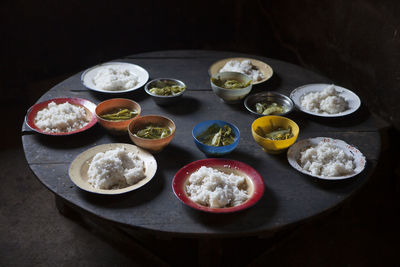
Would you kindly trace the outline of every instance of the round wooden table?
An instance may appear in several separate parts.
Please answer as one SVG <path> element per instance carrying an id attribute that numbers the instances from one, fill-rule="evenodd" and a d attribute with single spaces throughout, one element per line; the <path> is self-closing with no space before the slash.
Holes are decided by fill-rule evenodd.
<path id="1" fill-rule="evenodd" d="M 359 175 L 351 179 L 339 181 L 324 181 L 301 174 L 289 165 L 285 153 L 278 155 L 270 155 L 263 152 L 253 139 L 251 133 L 251 124 L 256 118 L 245 109 L 243 103 L 231 105 L 223 104 L 212 91 L 209 82 L 208 68 L 216 61 L 224 58 L 240 56 L 258 59 L 270 65 L 274 71 L 273 77 L 265 83 L 254 86 L 252 93 L 260 91 L 274 91 L 289 95 L 293 89 L 304 84 L 317 83 L 333 83 L 328 79 L 295 65 L 272 59 L 238 53 L 194 50 L 196 51 L 165 51 L 145 53 L 129 56 L 115 61 L 130 62 L 141 66 L 148 71 L 151 79 L 165 77 L 180 79 L 186 83 L 187 91 L 181 101 L 175 105 L 166 107 L 157 106 L 149 96 L 141 89 L 122 96 L 136 101 L 142 106 L 142 115 L 155 114 L 166 115 L 174 121 L 177 127 L 176 134 L 170 145 L 162 152 L 154 155 L 158 164 L 157 173 L 151 182 L 138 190 L 123 195 L 113 196 L 105 196 L 87 193 L 76 187 L 71 181 L 68 175 L 69 165 L 77 155 L 91 147 L 101 144 L 119 142 L 132 143 L 127 136 L 111 136 L 99 124 L 81 134 L 63 137 L 44 136 L 30 131 L 25 124 L 22 130 L 22 141 L 27 161 L 35 176 L 66 205 L 77 212 L 102 219 L 115 226 L 183 237 L 226 237 L 263 235 L 317 216 L 336 207 L 353 194 L 366 182 L 373 172 L 378 161 L 381 147 L 379 131 L 374 119 L 365 107 L 361 107 L 356 113 L 341 119 L 327 119 L 311 117 L 296 110 L 289 115 L 300 127 L 299 139 L 322 136 L 340 139 L 357 147 L 367 158 L 366 169 Z M 244 211 L 233 214 L 210 214 L 197 211 L 184 205 L 175 197 L 171 185 L 175 173 L 186 164 L 206 157 L 197 148 L 192 139 L 191 131 L 196 124 L 207 119 L 221 119 L 235 124 L 242 133 L 238 148 L 225 157 L 244 162 L 256 169 L 262 176 L 265 182 L 265 193 L 261 200 L 254 206 Z M 38 102 L 58 97 L 78 97 L 87 99 L 97 104 L 104 100 L 116 96 L 96 93 L 85 88 L 80 81 L 80 72 L 55 86 L 40 98 Z"/>

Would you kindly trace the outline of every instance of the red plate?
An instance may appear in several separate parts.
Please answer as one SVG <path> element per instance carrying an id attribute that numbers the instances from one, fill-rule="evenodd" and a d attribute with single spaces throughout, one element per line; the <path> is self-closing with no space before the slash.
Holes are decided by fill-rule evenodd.
<path id="1" fill-rule="evenodd" d="M 97 119 L 95 115 L 95 111 L 96 105 L 88 100 L 79 98 L 55 98 L 50 100 L 49 100 L 33 105 L 28 111 L 26 118 L 26 122 L 29 127 L 33 130 L 39 133 L 47 135 L 58 136 L 70 135 L 84 131 L 90 128 L 97 123 Z M 50 102 L 54 102 L 57 104 L 61 104 L 67 102 L 82 107 L 86 110 L 87 114 L 90 114 L 90 119 L 89 123 L 85 126 L 79 129 L 74 131 L 68 132 L 53 133 L 44 131 L 35 125 L 35 118 L 38 112 L 43 109 L 47 107 Z"/>
<path id="2" fill-rule="evenodd" d="M 239 211 L 250 207 L 256 203 L 262 196 L 264 192 L 264 181 L 260 174 L 250 166 L 242 162 L 226 159 L 209 158 L 201 160 L 195 161 L 185 166 L 178 171 L 175 176 L 172 183 L 172 187 L 175 194 L 183 203 L 193 208 L 203 211 L 213 213 L 229 213 Z M 242 174 L 248 178 L 248 182 L 250 181 L 253 187 L 253 192 L 248 200 L 237 206 L 225 208 L 211 208 L 198 204 L 190 199 L 186 192 L 185 186 L 187 180 L 192 173 L 198 170 L 202 166 L 219 168 L 228 171 L 231 169 Z"/>

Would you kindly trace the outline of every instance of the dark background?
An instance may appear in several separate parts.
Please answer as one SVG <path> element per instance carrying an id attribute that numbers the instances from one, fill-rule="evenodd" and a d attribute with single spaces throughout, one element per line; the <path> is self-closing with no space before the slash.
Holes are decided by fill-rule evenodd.
<path id="1" fill-rule="evenodd" d="M 2 91 L 2 104 L 11 100 L 20 100 L 31 93 L 27 88 L 30 83 L 77 72 L 95 64 L 131 54 L 148 51 L 174 49 L 207 49 L 245 52 L 284 60 L 301 65 L 327 76 L 337 83 L 354 91 L 360 95 L 369 108 L 396 127 L 400 127 L 399 83 L 400 79 L 400 34 L 398 30 L 400 23 L 400 2 L 395 0 L 379 1 L 374 0 L 334 1 L 321 0 L 287 1 L 236 0 L 228 1 L 217 0 L 193 1 L 95 1 L 91 0 L 85 1 L 27 1 L 17 0 L 3 2 L 1 12 L 1 71 L 0 84 Z M 36 99 L 27 99 L 29 106 Z M 39 88 L 40 93 L 50 88 Z"/>
<path id="2" fill-rule="evenodd" d="M 400 210 L 399 205 L 400 163 L 397 155 L 400 124 L 399 86 L 400 82 L 400 1 L 357 0 L 251 1 L 238 0 L 172 1 L 106 1 L 48 0 L 28 1 L 3 1 L 0 5 L 0 87 L 1 91 L 0 106 L 3 127 L 0 157 L 0 168 L 4 170 L 0 179 L 11 182 L 0 193 L 0 223 L 6 227 L 0 233 L 0 263 L 71 265 L 83 260 L 84 265 L 94 265 L 93 258 L 98 255 L 95 250 L 108 251 L 109 246 L 92 237 L 85 237 L 88 233 L 57 214 L 50 193 L 34 179 L 24 161 L 20 140 L 20 130 L 26 110 L 47 90 L 69 76 L 96 64 L 128 55 L 150 51 L 176 49 L 202 49 L 236 51 L 284 60 L 310 69 L 357 93 L 372 112 L 390 124 L 383 133 L 382 159 L 374 179 L 343 209 L 332 216 L 307 225 L 266 257 L 272 265 L 302 265 L 306 263 L 313 266 L 340 265 L 391 265 L 398 262 Z M 116 252 L 107 252 L 97 262 L 112 263 L 121 256 Z M 14 167 L 2 158 L 15 158 L 20 162 Z M 40 230 L 42 224 L 51 224 L 53 228 Z M 91 241 L 92 248 L 78 246 Z M 120 265 L 129 261 L 121 260 Z"/>

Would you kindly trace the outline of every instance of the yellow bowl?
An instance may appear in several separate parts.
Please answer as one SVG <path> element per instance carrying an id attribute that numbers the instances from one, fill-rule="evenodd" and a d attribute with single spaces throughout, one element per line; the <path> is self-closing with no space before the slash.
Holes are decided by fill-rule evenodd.
<path id="1" fill-rule="evenodd" d="M 261 146 L 264 151 L 271 154 L 278 154 L 283 152 L 293 144 L 294 144 L 298 136 L 299 132 L 299 128 L 297 124 L 293 121 L 285 117 L 279 116 L 264 116 L 255 120 L 252 124 L 251 128 L 253 137 L 257 144 Z M 260 129 L 264 132 L 269 132 L 279 127 L 287 129 L 290 125 L 294 137 L 284 140 L 272 140 L 265 138 L 260 135 Z"/>

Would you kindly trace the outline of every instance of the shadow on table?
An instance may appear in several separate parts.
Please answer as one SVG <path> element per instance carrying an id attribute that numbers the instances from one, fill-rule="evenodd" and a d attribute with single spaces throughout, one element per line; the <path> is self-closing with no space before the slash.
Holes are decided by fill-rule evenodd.
<path id="1" fill-rule="evenodd" d="M 238 233 L 242 232 L 249 231 L 262 225 L 266 225 L 273 217 L 277 209 L 277 198 L 274 193 L 270 188 L 265 188 L 264 195 L 255 205 L 244 210 L 233 213 L 221 214 L 216 214 L 199 211 L 185 206 L 185 210 L 188 216 L 192 217 L 196 221 L 212 229 L 218 229 L 218 233 L 224 234 L 224 232 L 234 232 Z"/>
<path id="2" fill-rule="evenodd" d="M 282 84 L 282 80 L 281 78 L 278 74 L 274 73 L 270 79 L 264 82 L 259 84 L 253 85 L 251 93 L 255 93 L 267 91 L 274 91 L 278 89 L 281 85 Z"/>
<path id="3" fill-rule="evenodd" d="M 151 181 L 142 187 L 130 192 L 122 194 L 114 195 L 105 195 L 95 194 L 81 190 L 80 189 L 78 193 L 84 200 L 92 205 L 99 206 L 103 208 L 107 207 L 111 207 L 114 209 L 126 208 L 130 208 L 144 204 L 149 202 L 153 199 L 157 197 L 165 188 L 165 178 L 163 174 L 157 171 L 155 175 Z M 115 216 L 118 216 L 118 213 L 115 213 Z"/>
<path id="4" fill-rule="evenodd" d="M 342 180 L 327 180 L 321 179 L 303 174 L 301 176 L 305 182 L 317 187 L 323 190 L 325 190 L 339 194 L 344 193 L 342 194 L 347 194 L 362 186 L 367 178 L 368 173 L 372 173 L 373 163 L 367 160 L 365 169 L 361 173 L 354 177 Z"/>
<path id="5" fill-rule="evenodd" d="M 352 127 L 363 124 L 365 122 L 371 117 L 371 114 L 366 107 L 362 104 L 359 109 L 355 112 L 346 116 L 340 117 L 333 117 L 331 118 L 314 116 L 300 111 L 295 111 L 290 114 L 291 119 L 295 121 L 300 124 L 302 124 L 309 120 L 313 122 L 338 128 L 345 128 Z"/>
<path id="6" fill-rule="evenodd" d="M 197 159 L 196 158 L 189 150 L 180 147 L 173 144 L 169 144 L 164 150 L 159 153 L 153 155 L 157 159 L 158 169 L 166 170 L 171 169 L 175 169 L 176 171 L 178 170 L 187 164 Z"/>
<path id="7" fill-rule="evenodd" d="M 227 154 L 227 158 L 239 161 L 241 161 L 249 165 L 253 168 L 257 169 L 258 168 L 262 165 L 265 164 L 265 160 L 264 159 L 259 157 L 255 157 L 254 155 L 248 153 L 242 152 L 238 150 L 233 150 L 228 156 Z"/>
<path id="8" fill-rule="evenodd" d="M 101 139 L 107 133 L 102 130 L 100 125 L 96 124 L 91 128 L 85 131 L 76 134 L 61 136 L 53 136 L 40 134 L 33 132 L 30 134 L 35 134 L 37 137 L 37 141 L 41 144 L 49 147 L 56 148 L 70 148 L 87 147 L 91 144 Z"/>
<path id="9" fill-rule="evenodd" d="M 137 102 L 143 101 L 145 99 L 151 97 L 143 90 L 145 89 L 138 89 L 133 91 L 125 93 L 121 92 L 122 93 L 115 93 L 109 94 L 111 93 L 105 93 L 89 90 L 88 90 L 94 99 L 96 99 L 99 103 L 106 100 L 113 98 L 125 98 L 133 100 Z"/>
<path id="10" fill-rule="evenodd" d="M 180 100 L 174 104 L 168 105 L 159 106 L 160 108 L 165 110 L 172 114 L 177 115 L 183 115 L 190 114 L 195 112 L 199 109 L 200 105 L 201 104 L 199 100 L 195 98 L 183 95 L 182 96 Z"/>

